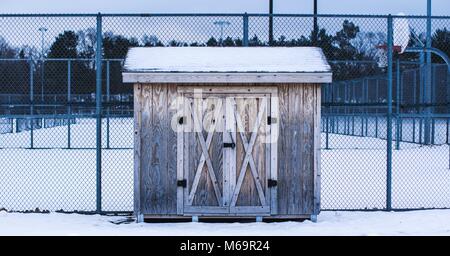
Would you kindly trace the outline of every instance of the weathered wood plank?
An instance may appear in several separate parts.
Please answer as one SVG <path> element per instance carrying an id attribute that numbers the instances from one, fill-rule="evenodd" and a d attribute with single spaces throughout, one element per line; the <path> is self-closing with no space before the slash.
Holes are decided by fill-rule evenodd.
<path id="1" fill-rule="evenodd" d="M 237 206 L 232 208 L 231 207 L 230 212 L 232 214 L 266 214 L 270 212 L 270 206 Z"/>
<path id="2" fill-rule="evenodd" d="M 243 99 L 237 101 L 235 113 L 237 128 L 242 142 L 244 159 L 240 168 L 239 179 L 233 194 L 231 206 L 257 206 L 255 205 L 265 206 L 266 202 L 264 190 L 261 181 L 267 177 L 265 168 L 264 167 L 265 159 L 264 154 L 265 152 L 262 140 L 256 140 L 262 137 L 258 137 L 263 117 L 267 120 L 266 110 L 267 98 L 252 98 L 250 99 Z M 259 168 L 263 170 L 258 171 L 254 158 L 258 159 Z M 250 136 L 250 141 L 247 142 L 246 130 Z M 249 172 L 247 170 L 249 164 Z M 255 148 L 258 150 L 255 152 Z"/>
<path id="3" fill-rule="evenodd" d="M 209 151 L 208 154 L 202 151 L 200 158 L 199 163 L 198 163 L 192 184 L 191 190 L 189 194 L 189 204 L 191 205 L 197 191 L 198 186 L 204 170 L 204 165 L 206 160 L 206 156 L 209 155 Z M 208 150 L 209 149 L 214 136 L 216 126 L 215 122 L 210 128 L 211 130 L 207 132 L 206 146 Z M 199 133 L 196 135 L 201 136 L 202 136 L 203 132 Z M 193 109 L 190 111 L 198 111 L 194 109 Z M 200 114 L 197 114 L 193 116 L 196 116 Z M 198 138 L 201 139 L 203 138 Z"/>
<path id="4" fill-rule="evenodd" d="M 143 204 L 144 214 L 177 214 L 177 188 L 176 184 L 177 176 L 177 149 L 177 137 L 176 132 L 171 129 L 171 122 L 172 116 L 176 114 L 176 109 L 171 109 L 170 104 L 176 100 L 176 85 L 159 84 L 161 85 L 142 85 L 142 96 L 140 100 L 142 105 L 141 146 L 141 167 L 142 171 L 141 178 L 143 194 L 145 201 Z"/>
<path id="5" fill-rule="evenodd" d="M 290 152 L 289 145 L 290 145 L 288 137 L 289 131 L 289 84 L 279 84 L 278 87 L 279 112 L 280 116 L 279 121 L 278 153 L 278 172 L 277 199 L 276 197 L 278 214 L 288 214 L 288 208 L 289 204 L 288 201 L 289 187 L 290 177 L 288 176 L 288 172 L 290 165 L 289 157 L 287 157 Z"/>
<path id="6" fill-rule="evenodd" d="M 222 193 L 218 183 L 222 179 L 218 180 L 211 158 L 210 149 L 206 143 L 211 141 L 214 137 L 215 129 L 217 121 L 211 124 L 212 120 L 210 115 L 207 130 L 210 130 L 204 132 L 203 121 L 209 119 L 203 115 L 207 114 L 217 117 L 222 109 L 222 101 L 217 99 L 195 99 L 193 107 L 189 110 L 192 115 L 197 141 L 201 149 L 200 159 L 204 159 L 207 168 L 203 169 L 203 165 L 197 165 L 202 168 L 196 172 L 195 177 L 200 177 L 198 183 L 197 187 L 192 187 L 189 197 L 189 201 L 201 199 L 193 205 L 215 205 L 219 206 L 222 205 Z M 219 149 L 222 154 L 222 143 L 216 143 L 213 144 L 213 148 Z M 205 141 L 203 133 L 207 133 L 207 142 Z M 223 168 L 221 163 L 220 165 L 220 175 L 222 175 L 221 169 Z M 221 141 L 221 136 L 215 136 L 217 138 Z M 210 200 L 214 197 L 215 194 L 214 200 Z M 215 193 L 210 193 L 212 191 Z"/>
<path id="7" fill-rule="evenodd" d="M 268 105 L 270 101 L 267 96 L 261 97 L 256 97 L 255 100 L 256 106 L 255 110 L 255 114 L 261 117 L 258 119 L 253 132 L 257 133 L 257 137 L 255 143 L 253 151 L 253 159 L 250 163 L 251 170 L 253 175 L 253 179 L 255 183 L 261 206 L 265 206 L 269 205 L 267 200 L 267 196 L 266 185 L 268 177 L 268 170 L 267 168 L 271 166 L 266 164 L 266 157 L 265 130 L 267 126 L 268 109 Z"/>
<path id="8" fill-rule="evenodd" d="M 234 188 L 231 192 L 231 197 L 230 206 L 233 206 L 233 204 L 236 204 L 238 198 L 235 199 L 235 192 L 242 193 L 242 191 L 236 191 L 241 187 L 245 177 L 245 173 L 241 173 L 242 171 L 242 165 L 244 164 L 245 154 L 245 150 L 243 145 L 247 139 L 243 140 L 241 135 L 236 134 L 236 164 L 235 173 L 236 180 Z M 239 120 L 235 113 L 238 112 L 241 116 L 244 114 L 244 110 L 241 106 L 244 104 L 242 103 L 243 99 L 238 97 L 233 99 L 231 99 L 233 103 L 233 114 L 235 117 L 236 123 L 234 124 L 236 133 L 243 132 L 243 128 L 238 127 L 239 122 L 244 123 L 245 120 Z M 246 171 L 246 167 L 245 169 L 244 171 Z"/>
<path id="9" fill-rule="evenodd" d="M 267 103 L 266 110 L 267 114 L 263 121 L 261 128 L 261 133 L 265 136 L 261 139 L 265 141 L 263 143 L 264 151 L 264 157 L 266 173 L 265 177 L 263 181 L 263 187 L 265 192 L 266 200 L 266 205 L 270 207 L 272 206 L 271 199 L 271 190 L 273 189 L 268 186 L 268 179 L 272 179 L 271 160 L 271 138 L 270 134 L 271 128 L 267 120 L 270 115 L 271 117 L 271 103 L 272 97 L 270 93 L 266 95 L 267 99 Z M 272 210 L 269 211 L 272 213 Z"/>
<path id="10" fill-rule="evenodd" d="M 153 92 L 151 87 L 146 85 L 141 85 L 141 96 L 140 100 L 142 104 L 141 105 L 141 160 L 140 158 L 141 166 L 141 175 L 142 187 L 141 191 L 143 200 L 145 201 L 141 202 L 142 212 L 145 214 L 155 212 L 148 209 L 149 205 L 153 205 L 152 201 L 156 201 L 153 190 L 155 181 L 151 174 L 152 170 L 151 165 L 151 157 L 153 154 L 152 138 L 153 134 L 152 129 L 153 117 L 152 112 L 152 96 Z"/>
<path id="11" fill-rule="evenodd" d="M 168 89 L 166 84 L 160 84 L 153 87 L 153 106 L 155 111 L 153 112 L 154 118 L 153 128 L 156 148 L 155 146 L 154 154 L 157 157 L 153 159 L 155 174 L 159 176 L 160 183 L 158 184 L 157 193 L 158 204 L 157 208 L 160 208 L 160 212 L 168 214 L 167 203 L 168 183 L 167 185 L 168 177 L 168 130 L 170 129 L 168 126 L 168 92 L 167 94 Z"/>
<path id="12" fill-rule="evenodd" d="M 185 152 L 184 148 L 184 125 L 180 126 L 177 135 L 177 180 L 184 180 L 184 156 Z M 183 214 L 184 200 L 184 188 L 180 186 L 177 186 L 177 214 L 179 215 Z M 177 110 L 180 116 L 187 116 L 184 112 L 184 99 L 181 94 L 177 92 Z M 174 125 L 180 125 L 178 123 Z"/>
<path id="13" fill-rule="evenodd" d="M 184 189 L 184 208 L 189 205 L 189 194 L 192 187 L 192 180 L 195 174 L 195 166 L 197 166 L 197 163 L 194 163 L 192 159 L 198 159 L 194 158 L 199 150 L 196 146 L 195 141 L 195 133 L 191 130 L 192 124 L 192 115 L 190 115 L 189 110 L 187 106 L 190 104 L 190 100 L 183 94 L 183 106 L 184 118 L 186 118 L 186 122 L 183 126 L 184 134 L 184 142 L 183 169 L 183 176 L 186 181 L 187 185 Z M 180 93 L 179 86 L 178 88 Z"/>
<path id="14" fill-rule="evenodd" d="M 166 192 L 167 186 L 166 182 L 167 170 L 167 140 L 168 136 L 167 129 L 167 86 L 159 84 L 151 85 L 152 92 L 151 105 L 152 111 L 151 136 L 149 139 L 151 142 L 151 154 L 148 155 L 150 159 L 148 177 L 150 181 L 151 187 L 147 187 L 146 193 L 146 197 L 149 198 L 149 203 L 145 204 L 146 213 L 167 213 Z"/>
<path id="15" fill-rule="evenodd" d="M 302 184 L 302 191 L 301 198 L 302 196 L 301 214 L 312 214 L 313 208 L 313 202 L 314 196 L 313 192 L 314 186 L 314 168 L 313 164 L 314 162 L 314 125 L 315 103 L 315 98 L 314 100 L 315 93 L 315 89 L 314 85 L 305 85 L 303 92 L 303 120 L 302 129 L 303 129 L 301 141 L 302 141 L 301 155 L 302 157 L 301 176 Z"/>
<path id="16" fill-rule="evenodd" d="M 242 182 L 237 184 L 235 192 L 233 196 L 232 207 L 237 206 L 244 206 L 259 205 L 255 184 L 253 180 L 252 169 L 249 165 L 250 157 L 253 157 L 253 154 L 249 155 L 247 151 L 254 148 L 254 145 L 247 146 L 249 138 L 251 138 L 257 113 L 257 104 L 255 99 L 248 98 L 242 97 L 237 97 L 236 106 L 236 117 L 239 136 L 241 137 L 242 143 L 242 153 L 243 161 L 242 166 L 239 166 L 240 170 L 240 175 L 238 181 L 239 182 L 242 176 Z"/>
<path id="17" fill-rule="evenodd" d="M 203 120 L 208 110 L 208 103 L 205 99 L 197 98 L 197 103 L 199 104 L 198 111 L 198 116 L 197 120 L 193 115 L 194 128 L 195 127 L 196 140 L 197 146 L 199 146 L 201 151 L 200 154 L 200 158 L 205 157 L 205 164 L 201 172 L 201 177 L 200 186 L 198 191 L 195 205 L 204 206 L 218 206 L 217 196 L 215 196 L 214 187 L 211 180 L 210 172 L 210 168 L 206 162 L 208 157 L 210 160 L 209 147 L 206 153 L 202 147 L 200 140 L 204 140 L 204 138 L 208 136 L 208 132 L 203 129 Z M 214 133 L 210 134 L 211 142 L 213 137 Z M 195 125 L 196 123 L 200 123 L 199 127 Z M 212 166 L 212 163 L 209 165 Z"/>
<path id="18" fill-rule="evenodd" d="M 186 206 L 184 210 L 184 214 L 220 214 L 224 215 L 228 214 L 229 210 L 229 208 L 224 206 L 208 206 L 202 205 L 204 206 Z"/>
<path id="19" fill-rule="evenodd" d="M 136 83 L 134 86 L 134 212 L 136 220 L 140 221 L 142 219 L 141 216 L 142 215 L 141 194 L 142 187 L 141 186 L 141 127 L 142 123 L 141 118 L 142 113 L 141 104 L 142 104 L 141 85 Z"/>
<path id="20" fill-rule="evenodd" d="M 224 215 L 223 213 L 219 213 L 213 214 L 214 213 L 204 214 L 200 213 L 187 213 L 182 216 L 178 215 L 144 215 L 145 220 L 168 220 L 166 221 L 175 220 L 191 220 L 192 216 L 198 216 L 203 219 L 216 220 L 222 220 L 226 219 L 231 220 L 240 220 L 244 219 L 249 220 L 253 220 L 257 216 L 264 216 L 263 220 L 284 220 L 289 221 L 296 220 L 294 221 L 309 219 L 312 215 L 271 215 L 263 213 L 259 213 L 255 214 L 253 213 L 249 214 L 243 213 L 236 213 Z"/>
<path id="21" fill-rule="evenodd" d="M 223 154 L 224 150 L 223 145 L 223 130 L 224 126 L 223 117 L 223 97 L 213 97 L 211 98 L 207 98 L 207 111 L 204 122 L 212 128 L 206 127 L 207 130 L 213 133 L 211 145 L 213 145 L 209 149 L 209 153 L 211 157 L 211 161 L 216 182 L 215 185 L 212 181 L 208 183 L 210 185 L 209 190 L 214 191 L 217 189 L 220 193 L 221 197 L 215 200 L 212 200 L 213 205 L 223 205 L 223 171 L 224 167 L 223 162 Z M 217 197 L 217 193 L 211 193 L 211 195 L 216 194 Z M 216 201 L 220 199 L 220 202 Z"/>
<path id="22" fill-rule="evenodd" d="M 187 145 L 186 151 L 187 161 L 189 162 L 188 169 L 184 170 L 187 172 L 188 188 L 187 192 L 186 197 L 187 198 L 185 207 L 191 205 L 204 205 L 206 200 L 205 198 L 207 195 L 206 184 L 208 178 L 206 172 L 206 166 L 203 164 L 200 170 L 198 170 L 199 165 L 200 165 L 203 153 L 201 148 L 197 140 L 197 132 L 194 125 L 193 115 L 192 115 L 191 111 L 198 111 L 200 116 L 204 114 L 202 114 L 203 108 L 203 103 L 201 100 L 188 97 L 187 96 L 185 100 L 186 104 L 186 115 L 189 120 L 190 131 L 187 134 Z M 191 201 L 191 195 L 193 190 L 197 190 L 193 192 L 198 194 L 194 196 L 194 201 Z M 198 178 L 198 182 L 194 181 Z M 197 178 L 197 174 L 199 177 Z"/>
<path id="23" fill-rule="evenodd" d="M 319 214 L 321 205 L 321 170 L 320 166 L 321 161 L 320 156 L 321 158 L 321 132 L 320 128 L 321 116 L 321 84 L 315 84 L 315 112 L 314 119 L 315 117 L 314 124 L 314 205 L 313 214 Z"/>
<path id="24" fill-rule="evenodd" d="M 177 213 L 177 160 L 177 133 L 174 129 L 173 131 L 171 122 L 173 117 L 176 116 L 177 110 L 177 86 L 174 84 L 167 84 L 167 117 L 165 121 L 165 125 L 167 133 L 167 154 L 166 158 L 168 169 L 166 177 L 166 183 L 167 187 L 165 192 L 166 194 L 167 214 L 173 214 Z"/>
<path id="25" fill-rule="evenodd" d="M 265 163 L 265 146 L 263 138 L 263 127 L 265 127 L 267 122 L 267 97 L 261 98 L 254 98 L 253 101 L 254 102 L 250 107 L 249 111 L 249 115 L 256 117 L 256 120 L 250 122 L 252 123 L 251 132 L 256 134 L 256 138 L 251 156 L 252 156 L 249 160 L 251 174 L 252 174 L 253 181 L 256 186 L 256 191 L 252 191 L 252 193 L 256 193 L 259 198 L 259 203 L 258 201 L 249 206 L 257 206 L 255 205 L 265 206 L 267 205 L 266 194 L 264 189 L 267 177 L 266 171 L 267 171 Z M 248 143 L 246 150 L 247 152 L 253 148 Z"/>
<path id="26" fill-rule="evenodd" d="M 166 72 L 162 73 L 152 72 L 150 73 L 123 73 L 123 80 L 127 83 L 206 83 L 210 84 L 223 83 L 233 83 L 237 84 L 252 83 L 260 84 L 275 83 L 329 83 L 332 81 L 332 77 L 331 73 L 224 73 L 215 73 L 211 72 L 197 73 L 168 73 Z"/>
<path id="27" fill-rule="evenodd" d="M 290 157 L 291 165 L 288 171 L 288 175 L 290 178 L 290 186 L 288 196 L 288 214 L 294 214 L 299 212 L 303 203 L 302 191 L 303 189 L 302 169 L 301 167 L 303 163 L 302 153 L 301 149 L 303 145 L 301 140 L 303 132 L 304 115 L 303 96 L 304 86 L 293 84 L 289 85 L 289 111 L 289 128 L 290 152 Z"/>
<path id="28" fill-rule="evenodd" d="M 316 92 L 317 86 L 306 84 L 287 84 L 285 85 L 279 85 L 279 109 L 280 115 L 278 149 L 278 188 L 277 193 L 278 205 L 278 214 L 311 214 L 313 211 L 314 194 L 318 192 L 315 184 L 314 173 L 315 165 L 319 165 L 315 152 L 316 142 L 314 136 L 320 138 L 320 134 L 316 127 L 320 121 L 316 121 L 317 107 Z"/>
<path id="29" fill-rule="evenodd" d="M 268 127 L 270 134 L 269 138 L 268 145 L 270 149 L 270 165 L 268 165 L 270 169 L 270 177 L 274 180 L 278 181 L 278 146 L 279 132 L 280 118 L 278 108 L 279 108 L 279 104 L 278 91 L 271 93 L 270 116 L 279 121 L 274 124 L 272 124 Z M 273 215 L 278 213 L 278 205 L 277 201 L 278 195 L 277 196 L 278 187 L 276 186 L 269 189 L 270 191 L 270 196 L 271 214 Z"/>
<path id="30" fill-rule="evenodd" d="M 245 95 L 251 94 L 252 96 L 258 94 L 272 93 L 277 91 L 277 86 L 275 85 L 246 84 L 242 85 L 224 84 L 217 84 L 210 86 L 206 84 L 201 85 L 183 84 L 179 84 L 178 91 L 186 94 L 186 96 L 193 93 L 195 89 L 196 90 L 202 90 L 202 93 L 207 96 L 211 94 L 217 95 L 218 94 L 222 94 L 226 93 L 227 97 L 241 97 Z"/>
<path id="31" fill-rule="evenodd" d="M 231 205 L 232 196 L 237 182 L 236 178 L 237 166 L 237 150 L 232 150 L 228 149 L 230 150 L 226 150 L 226 160 L 228 176 L 228 184 L 229 182 L 227 193 L 224 192 L 224 197 L 226 193 L 227 201 L 227 206 Z M 236 125 L 236 121 L 234 113 L 235 103 L 234 99 L 227 97 L 226 100 L 226 107 L 225 111 L 226 117 L 225 116 L 226 128 L 225 126 L 227 137 L 228 138 L 226 142 L 234 142 L 237 146 L 237 142 L 236 131 L 237 133 Z"/>
<path id="32" fill-rule="evenodd" d="M 223 151 L 223 206 L 228 207 L 230 202 L 230 177 L 232 171 L 233 173 L 232 165 L 230 160 L 232 151 L 235 151 L 224 148 Z M 231 143 L 233 140 L 231 133 L 230 115 L 229 110 L 230 112 L 230 104 L 229 99 L 225 98 L 223 102 L 224 104 L 224 111 L 222 120 L 224 123 L 224 129 L 222 135 L 222 139 L 224 143 Z"/>

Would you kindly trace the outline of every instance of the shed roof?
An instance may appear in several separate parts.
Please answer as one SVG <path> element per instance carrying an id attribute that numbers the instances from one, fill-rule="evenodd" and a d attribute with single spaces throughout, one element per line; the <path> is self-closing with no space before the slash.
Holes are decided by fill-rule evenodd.
<path id="1" fill-rule="evenodd" d="M 150 80 L 148 82 L 162 82 L 154 80 L 162 75 L 167 79 L 169 76 L 176 77 L 178 82 L 199 82 L 199 79 L 191 80 L 195 77 L 209 77 L 213 74 L 216 79 L 226 78 L 229 80 L 230 76 L 244 76 L 248 78 L 253 76 L 277 78 L 273 81 L 265 79 L 269 82 L 291 82 L 309 82 L 314 76 L 321 78 L 319 82 L 331 82 L 331 70 L 321 49 L 314 47 L 152 47 L 146 48 L 138 47 L 129 49 L 124 68 L 124 82 L 146 82 L 141 80 Z M 258 82 L 262 79 L 251 79 L 247 82 Z M 299 78 L 308 77 L 307 81 Z"/>

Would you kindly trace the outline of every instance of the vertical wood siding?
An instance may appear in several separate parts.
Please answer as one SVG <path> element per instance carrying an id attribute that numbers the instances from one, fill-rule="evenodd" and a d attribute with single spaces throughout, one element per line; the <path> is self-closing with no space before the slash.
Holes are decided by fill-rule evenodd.
<path id="1" fill-rule="evenodd" d="M 279 120 L 278 153 L 277 170 L 277 215 L 292 215 L 317 214 L 320 208 L 320 132 L 319 128 L 320 120 L 320 84 L 278 84 Z M 177 110 L 171 104 L 176 103 L 177 91 L 177 84 L 136 84 L 134 97 L 135 103 L 135 214 L 161 215 L 177 215 L 177 133 L 171 129 L 171 121 Z M 222 158 L 221 147 L 211 147 L 214 163 L 220 163 Z M 261 159 L 254 155 L 257 167 L 264 164 L 263 148 L 255 148 L 253 153 L 262 154 Z M 246 187 L 242 189 L 252 195 L 256 195 L 256 188 L 252 187 L 253 182 L 245 182 Z M 244 111 L 243 115 L 249 122 L 256 118 L 254 113 Z M 218 135 L 214 140 L 214 144 L 222 145 L 223 141 L 222 135 Z M 185 159 L 184 166 L 192 168 L 197 163 Z M 243 156 L 237 156 L 238 166 Z M 187 137 L 184 142 L 196 139 Z M 214 152 L 213 148 L 220 148 L 219 152 Z M 248 198 L 256 202 L 257 197 Z M 237 135 L 236 141 L 240 144 L 240 139 Z M 200 152 L 194 152 L 189 148 L 191 154 Z M 246 177 L 245 181 L 249 181 L 250 177 Z M 204 181 L 205 186 L 211 185 Z M 244 151 L 238 147 L 238 152 Z"/>
<path id="2" fill-rule="evenodd" d="M 149 85 L 142 85 L 140 93 L 135 94 L 135 100 L 139 101 L 140 110 L 137 115 L 140 120 L 140 128 L 138 132 L 141 136 L 139 141 L 140 147 L 139 166 L 139 170 L 141 182 L 137 182 L 135 185 L 140 187 L 139 190 L 141 200 L 140 205 L 142 214 L 177 214 L 176 185 L 176 132 L 171 129 L 171 120 L 176 111 L 169 106 L 176 100 L 177 93 L 176 90 L 176 85 L 158 84 Z"/>
<path id="3" fill-rule="evenodd" d="M 318 129 L 317 115 L 320 111 L 320 85 L 314 84 L 280 84 L 278 87 L 280 119 L 279 127 L 280 131 L 278 143 L 278 214 L 283 215 L 310 214 L 314 214 L 315 200 L 319 200 L 318 193 L 315 196 L 315 181 L 319 166 L 316 162 L 318 158 L 320 142 L 320 132 Z"/>

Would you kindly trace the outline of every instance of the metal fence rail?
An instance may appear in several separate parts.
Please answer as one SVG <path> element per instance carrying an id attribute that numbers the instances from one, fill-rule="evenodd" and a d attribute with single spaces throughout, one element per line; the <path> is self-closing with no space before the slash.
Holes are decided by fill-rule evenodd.
<path id="1" fill-rule="evenodd" d="M 322 48 L 333 70 L 333 83 L 322 86 L 322 210 L 397 210 L 431 208 L 450 208 L 449 134 L 450 114 L 450 76 L 446 65 L 439 57 L 425 53 L 409 53 L 389 56 L 388 68 L 382 68 L 377 65 L 380 44 L 393 45 L 393 23 L 398 19 L 407 19 L 417 39 L 450 55 L 450 17 L 367 15 L 287 15 L 244 14 L 0 14 L 0 207 L 12 211 L 48 210 L 53 211 L 113 213 L 130 212 L 133 208 L 133 109 L 132 86 L 122 83 L 121 72 L 124 58 L 129 47 L 141 46 L 202 47 L 266 47 L 316 46 Z"/>

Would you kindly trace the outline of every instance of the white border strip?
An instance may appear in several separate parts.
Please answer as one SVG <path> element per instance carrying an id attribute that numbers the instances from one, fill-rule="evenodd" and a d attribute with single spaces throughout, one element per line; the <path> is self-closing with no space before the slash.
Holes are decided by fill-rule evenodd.
<path id="1" fill-rule="evenodd" d="M 144 73 L 136 73 L 126 72 L 122 74 L 124 83 L 211 83 L 288 83 L 332 83 L 332 73 L 174 73 L 158 73 L 154 72 Z"/>

